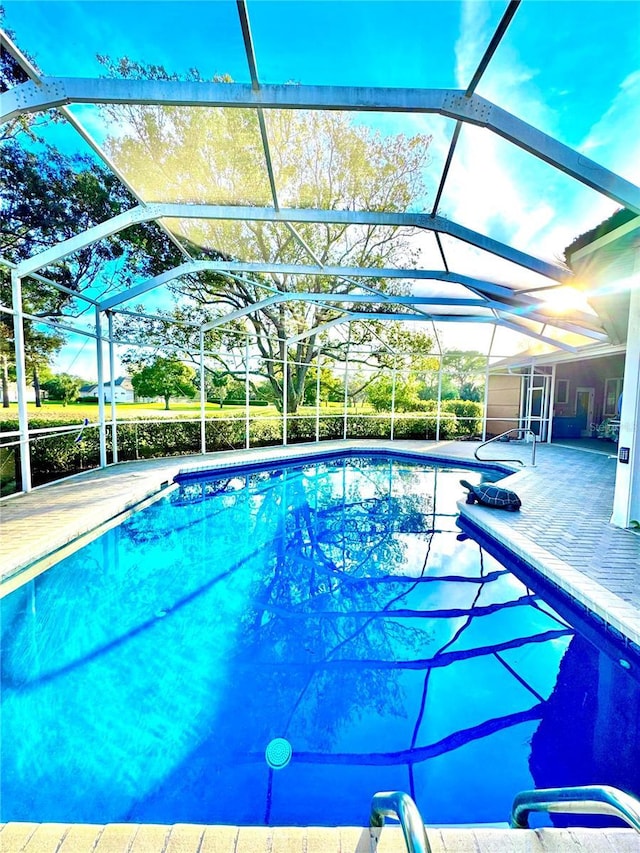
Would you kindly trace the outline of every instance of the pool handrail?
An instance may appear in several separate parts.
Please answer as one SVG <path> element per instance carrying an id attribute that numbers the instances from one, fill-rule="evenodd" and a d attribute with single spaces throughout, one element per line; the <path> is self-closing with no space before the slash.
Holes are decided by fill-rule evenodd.
<path id="1" fill-rule="evenodd" d="M 385 817 L 393 817 L 399 820 L 403 833 L 408 853 L 432 853 L 432 851 L 421 815 L 413 799 L 406 793 L 399 791 L 392 791 L 388 792 L 378 792 L 372 797 L 370 827 L 383 827 Z"/>
<path id="2" fill-rule="evenodd" d="M 571 814 L 591 814 L 612 815 L 620 818 L 640 833 L 640 801 L 631 795 L 615 787 L 604 785 L 590 785 L 585 786 L 531 790 L 521 792 L 516 795 L 512 807 L 510 822 L 512 828 L 527 828 L 530 812 L 537 811 Z"/>
<path id="3" fill-rule="evenodd" d="M 531 428 L 511 428 L 483 442 L 475 449 L 474 454 L 475 458 L 479 461 L 496 462 L 496 461 L 511 462 L 516 462 L 524 466 L 525 464 L 522 460 L 513 458 L 498 458 L 490 459 L 482 458 L 478 455 L 478 451 L 489 444 L 513 433 L 522 433 L 531 435 L 533 437 L 532 450 L 531 466 L 535 468 L 536 448 L 536 434 Z"/>

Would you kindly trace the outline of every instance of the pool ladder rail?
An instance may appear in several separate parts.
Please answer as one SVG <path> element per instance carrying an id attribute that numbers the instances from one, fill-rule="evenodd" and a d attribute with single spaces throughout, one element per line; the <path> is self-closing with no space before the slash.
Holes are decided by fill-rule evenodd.
<path id="1" fill-rule="evenodd" d="M 640 833 L 640 801 L 627 793 L 611 786 L 592 785 L 588 786 L 532 790 L 522 792 L 516 795 L 512 808 L 510 823 L 511 828 L 527 828 L 529 815 L 533 810 L 552 813 L 604 815 L 614 816 L 620 818 Z"/>
<path id="2" fill-rule="evenodd" d="M 383 827 L 385 817 L 394 817 L 400 822 L 408 853 L 433 853 L 428 840 L 423 820 L 415 803 L 409 795 L 400 791 L 378 792 L 372 797 L 370 827 Z"/>
<path id="3" fill-rule="evenodd" d="M 640 801 L 625 792 L 610 786 L 591 786 L 530 790 L 518 793 L 513 802 L 510 821 L 510 828 L 527 828 L 530 813 L 535 811 L 552 813 L 606 815 L 618 817 L 640 833 Z M 394 817 L 400 822 L 408 853 L 432 853 L 424 823 L 415 802 L 408 794 L 398 791 L 377 793 L 372 797 L 370 827 L 383 827 L 385 817 Z"/>
<path id="4" fill-rule="evenodd" d="M 537 437 L 535 432 L 531 429 L 527 428 L 512 428 L 485 441 L 476 448 L 474 452 L 474 456 L 478 461 L 495 462 L 499 461 L 510 462 L 516 462 L 524 466 L 525 464 L 522 460 L 514 458 L 493 458 L 491 459 L 479 457 L 478 452 L 483 448 L 490 444 L 514 433 L 519 436 L 522 434 L 532 436 L 532 445 L 531 466 L 535 467 Z"/>

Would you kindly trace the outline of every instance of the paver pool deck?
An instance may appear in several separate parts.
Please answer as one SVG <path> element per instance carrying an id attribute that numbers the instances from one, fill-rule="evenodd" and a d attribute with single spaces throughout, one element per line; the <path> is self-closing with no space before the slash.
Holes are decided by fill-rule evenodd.
<path id="1" fill-rule="evenodd" d="M 539 445 L 535 467 L 504 463 L 510 471 L 500 483 L 518 492 L 523 504 L 520 513 L 505 513 L 459 502 L 460 513 L 622 634 L 629 643 L 640 647 L 640 534 L 610 526 L 616 464 L 615 456 L 553 445 Z M 472 461 L 477 442 L 369 441 L 326 442 L 124 463 L 70 478 L 1 503 L 2 534 L 0 538 L 0 593 L 5 594 L 57 561 L 83 537 L 91 537 L 144 500 L 152 497 L 180 471 L 226 467 L 243 463 L 301 457 L 351 448 L 364 452 L 368 448 L 407 451 L 436 459 Z M 128 825 L 101 827 L 25 824 L 6 824 L 0 831 L 0 850 L 30 853 L 66 853 L 89 850 L 99 853 L 144 853 L 213 851 L 223 853 L 302 853 L 310 850 L 362 853 L 375 850 L 378 844 L 364 829 L 293 829 L 214 827 L 161 827 Z M 566 851 L 640 851 L 640 835 L 630 830 L 503 830 L 479 829 L 428 830 L 434 851 L 458 851 Z M 483 449 L 483 454 L 530 460 L 530 446 L 510 444 Z M 400 834 L 390 827 L 379 840 L 379 850 L 397 853 L 406 850 Z"/>

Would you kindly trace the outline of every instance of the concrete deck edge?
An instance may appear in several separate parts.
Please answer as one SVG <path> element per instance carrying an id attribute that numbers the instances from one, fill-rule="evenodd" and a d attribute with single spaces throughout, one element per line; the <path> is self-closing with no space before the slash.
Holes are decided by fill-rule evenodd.
<path id="1" fill-rule="evenodd" d="M 350 826 L 326 827 L 280 827 L 183 824 L 130 824 L 0 823 L 0 847 L 4 853 L 264 853 L 408 853 L 401 827 L 394 825 L 377 828 Z M 565 853 L 570 850 L 574 853 L 634 853 L 639 850 L 640 837 L 634 829 L 621 828 L 601 829 L 579 828 L 506 829 L 470 826 L 456 827 L 427 827 L 426 831 L 432 853 Z"/>
<path id="2" fill-rule="evenodd" d="M 634 607 L 604 587 L 513 528 L 499 512 L 476 505 L 470 505 L 458 500 L 458 507 L 461 517 L 469 519 L 472 523 L 484 530 L 489 537 L 495 540 L 508 551 L 528 564 L 545 578 L 640 648 L 640 615 Z M 518 473 L 503 480 L 505 487 L 511 488 L 525 471 Z"/>

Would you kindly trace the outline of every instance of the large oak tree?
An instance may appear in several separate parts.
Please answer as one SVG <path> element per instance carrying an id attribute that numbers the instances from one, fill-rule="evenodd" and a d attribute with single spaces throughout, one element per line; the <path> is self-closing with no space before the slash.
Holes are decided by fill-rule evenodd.
<path id="1" fill-rule="evenodd" d="M 273 205 L 257 113 L 254 109 L 148 106 L 104 107 L 113 132 L 105 144 L 111 157 L 145 201 L 160 201 L 269 206 Z M 345 113 L 285 110 L 264 110 L 278 202 L 283 207 L 400 211 L 423 208 L 425 197 L 423 173 L 429 161 L 429 135 L 384 134 L 354 120 Z M 298 224 L 295 233 L 283 223 L 186 219 L 166 222 L 196 259 L 219 258 L 267 262 L 380 267 L 406 264 L 412 260 L 410 230 L 398 227 L 328 224 Z M 274 292 L 351 293 L 366 282 L 281 272 L 260 276 L 233 277 L 202 272 L 175 282 L 171 289 L 180 297 L 180 316 L 212 318 L 254 304 Z M 336 305 L 290 302 L 261 309 L 249 315 L 246 322 L 262 358 L 261 371 L 271 383 L 277 402 L 282 400 L 285 339 L 318 326 L 339 315 Z M 306 376 L 322 342 L 323 350 L 342 358 L 345 344 L 313 334 L 289 349 L 288 410 L 294 412 L 303 398 Z M 124 59 L 114 62 L 104 59 L 110 75 L 177 80 L 160 66 L 143 66 Z M 210 334 L 208 346 L 234 350 L 244 345 L 242 338 Z M 352 343 L 375 340 L 363 324 L 351 333 Z M 197 343 L 188 333 L 182 344 L 187 351 L 197 352 Z M 398 285 L 376 279 L 376 288 L 389 291 Z M 187 77 L 197 81 L 200 75 L 193 70 Z M 144 339 L 149 342 L 149 327 L 145 324 Z"/>

